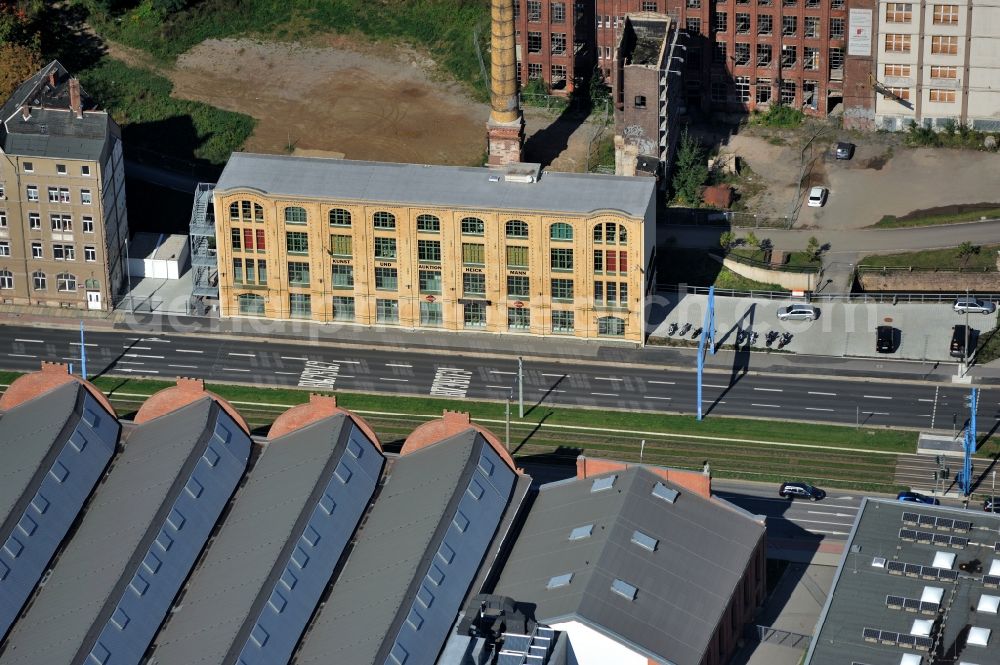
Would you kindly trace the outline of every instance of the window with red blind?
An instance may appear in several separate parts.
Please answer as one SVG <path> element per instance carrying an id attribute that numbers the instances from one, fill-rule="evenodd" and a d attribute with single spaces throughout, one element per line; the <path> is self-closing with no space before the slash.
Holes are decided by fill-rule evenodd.
<path id="1" fill-rule="evenodd" d="M 245 251 L 252 251 L 253 248 L 254 230 L 246 227 L 243 231 L 243 247 Z"/>
<path id="2" fill-rule="evenodd" d="M 627 272 L 627 252 L 621 251 L 619 254 L 619 273 L 624 274 Z"/>
<path id="3" fill-rule="evenodd" d="M 606 256 L 606 268 L 607 272 L 617 272 L 617 251 L 607 251 Z"/>
<path id="4" fill-rule="evenodd" d="M 256 232 L 256 247 L 257 251 L 265 251 L 266 247 L 265 240 L 265 231 L 262 229 L 258 229 Z"/>

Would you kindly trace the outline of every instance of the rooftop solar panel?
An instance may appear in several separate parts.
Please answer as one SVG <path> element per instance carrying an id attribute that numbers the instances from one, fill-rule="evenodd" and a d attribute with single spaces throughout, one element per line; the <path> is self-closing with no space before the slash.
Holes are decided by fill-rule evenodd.
<path id="1" fill-rule="evenodd" d="M 917 524 L 919 517 L 918 513 L 908 512 L 904 512 L 902 515 L 902 522 L 909 524 Z"/>
<path id="2" fill-rule="evenodd" d="M 966 532 L 971 531 L 972 523 L 968 521 L 955 520 L 953 526 L 954 531 Z"/>
<path id="3" fill-rule="evenodd" d="M 900 539 L 910 541 L 916 540 L 917 532 L 916 530 L 902 528 L 904 529 L 900 529 L 899 534 Z"/>
<path id="4" fill-rule="evenodd" d="M 983 581 L 984 585 L 994 588 L 1000 587 L 1000 576 L 987 575 L 983 577 Z"/>
<path id="5" fill-rule="evenodd" d="M 940 570 L 938 574 L 938 578 L 942 580 L 953 581 L 958 579 L 958 571 L 944 570 Z"/>
<path id="6" fill-rule="evenodd" d="M 918 520 L 918 525 L 922 527 L 934 527 L 936 523 L 936 517 L 929 515 L 919 515 Z"/>
<path id="7" fill-rule="evenodd" d="M 937 528 L 942 529 L 952 529 L 954 525 L 954 520 L 950 518 L 939 517 L 936 524 Z"/>
<path id="8" fill-rule="evenodd" d="M 905 564 L 901 562 L 895 561 L 889 561 L 886 566 L 889 573 L 898 575 L 902 575 L 905 571 Z"/>

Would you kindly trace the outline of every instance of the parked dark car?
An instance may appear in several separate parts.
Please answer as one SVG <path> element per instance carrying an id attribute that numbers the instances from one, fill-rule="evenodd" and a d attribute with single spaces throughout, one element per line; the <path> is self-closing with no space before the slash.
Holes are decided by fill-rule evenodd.
<path id="1" fill-rule="evenodd" d="M 792 499 L 797 498 L 806 498 L 815 501 L 822 500 L 826 495 L 825 491 L 805 483 L 799 482 L 786 482 L 781 484 L 779 491 L 779 495 L 784 498 Z"/>
<path id="2" fill-rule="evenodd" d="M 930 505 L 939 505 L 940 501 L 936 498 L 915 492 L 909 491 L 902 491 L 897 496 L 897 500 L 906 503 L 918 503 Z"/>
<path id="3" fill-rule="evenodd" d="M 978 340 L 979 331 L 970 327 L 961 324 L 953 327 L 953 333 L 950 346 L 950 356 L 958 358 L 965 358 L 969 356 L 970 352 L 976 348 Z M 968 348 L 965 347 L 968 340 Z"/>
<path id="4" fill-rule="evenodd" d="M 899 345 L 900 331 L 892 326 L 883 325 L 885 326 L 878 326 L 876 332 L 876 351 L 879 353 L 893 353 L 897 350 Z"/>
<path id="5" fill-rule="evenodd" d="M 836 146 L 835 155 L 837 160 L 850 160 L 853 156 L 855 148 L 854 144 L 847 142 L 838 142 Z"/>

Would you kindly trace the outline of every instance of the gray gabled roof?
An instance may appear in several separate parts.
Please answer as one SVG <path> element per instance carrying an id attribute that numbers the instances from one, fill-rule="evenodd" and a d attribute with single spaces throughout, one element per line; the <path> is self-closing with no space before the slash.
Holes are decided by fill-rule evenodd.
<path id="1" fill-rule="evenodd" d="M 73 663 L 89 634 L 101 628 L 100 618 L 106 604 L 128 581 L 130 561 L 149 546 L 143 541 L 150 526 L 168 506 L 164 505 L 178 478 L 191 463 L 191 454 L 208 440 L 219 409 L 210 398 L 204 398 L 175 411 L 145 423 L 128 434 L 123 451 L 113 463 L 109 476 L 97 489 L 79 526 L 59 557 L 45 586 L 39 591 L 28 610 L 15 625 L 0 656 L 2 665 Z"/>
<path id="2" fill-rule="evenodd" d="M 220 664 L 234 661 L 290 558 L 292 547 L 307 527 L 307 522 L 331 491 L 328 487 L 342 461 L 355 470 L 347 484 L 336 483 L 331 498 L 336 505 L 331 516 L 323 512 L 321 519 L 340 522 L 335 534 L 324 534 L 317 546 L 333 545 L 297 574 L 299 578 L 321 566 L 325 570 L 320 581 L 300 579 L 294 588 L 285 592 L 286 600 L 271 624 L 281 618 L 280 632 L 269 625 L 269 638 L 261 649 L 269 650 L 261 659 L 246 662 L 284 663 L 297 642 L 344 548 L 373 494 L 384 459 L 348 416 L 340 414 L 324 419 L 268 443 L 204 559 L 190 579 L 182 606 L 172 614 L 156 641 L 152 662 L 168 665 Z M 296 596 L 304 591 L 313 601 L 307 606 L 295 607 Z M 280 641 L 288 653 L 276 654 L 273 649 Z M 312 589 L 300 588 L 312 582 Z"/>
<path id="3" fill-rule="evenodd" d="M 498 172 L 485 168 L 424 165 L 234 153 L 228 161 L 216 187 L 216 195 L 241 190 L 259 190 L 275 197 L 299 198 L 421 206 L 436 206 L 477 210 L 540 211 L 554 213 L 587 215 L 606 210 L 620 211 L 634 218 L 643 219 L 654 195 L 655 182 L 649 178 L 545 172 L 536 183 L 491 182 Z"/>
<path id="4" fill-rule="evenodd" d="M 935 643 L 930 652 L 949 656 L 938 662 L 1000 665 L 1000 614 L 977 610 L 982 596 L 1000 596 L 1000 515 L 974 510 L 864 498 L 804 662 L 808 665 L 837 665 L 855 662 L 870 665 L 899 665 L 904 654 L 923 656 L 927 664 L 927 651 L 914 649 L 914 621 L 926 620 L 934 624 L 929 639 Z M 965 645 L 970 626 L 991 630 L 988 646 Z M 995 569 L 993 580 L 984 579 Z M 941 553 L 946 560 L 934 560 Z M 939 603 L 932 598 L 940 592 Z"/>
<path id="5" fill-rule="evenodd" d="M 385 663 L 391 651 L 409 665 L 434 663 L 493 538 L 517 477 L 479 433 L 471 429 L 395 460 L 389 470 L 389 477 L 359 532 L 357 542 L 333 586 L 331 594 L 313 622 L 294 661 L 299 665 L 314 665 L 334 663 Z"/>
<path id="6" fill-rule="evenodd" d="M 764 532 L 764 525 L 666 481 L 647 469 L 637 467 L 589 478 L 543 486 L 515 543 L 494 592 L 535 606 L 535 618 L 544 624 L 576 619 L 657 659 L 683 665 L 699 665 L 719 621 Z M 673 504 L 653 495 L 652 490 L 659 483 L 679 493 Z M 637 589 L 633 600 L 611 590 L 617 579 Z M 654 552 L 632 541 L 635 531 L 656 541 Z M 615 476 L 612 486 L 592 493 L 595 481 L 606 482 Z M 578 539 L 570 540 L 571 532 L 579 527 Z"/>
<path id="7" fill-rule="evenodd" d="M 81 99 L 84 112 L 82 118 L 77 118 L 69 109 L 68 81 L 71 74 L 57 61 L 52 61 L 19 86 L 0 108 L 0 146 L 5 153 L 26 156 L 57 157 L 95 161 L 99 160 L 108 137 L 111 120 L 106 112 L 95 110 L 93 101 L 81 87 Z M 48 74 L 53 71 L 57 73 L 58 81 L 54 89 L 49 85 Z M 21 111 L 22 106 L 31 108 L 28 120 L 23 119 Z"/>

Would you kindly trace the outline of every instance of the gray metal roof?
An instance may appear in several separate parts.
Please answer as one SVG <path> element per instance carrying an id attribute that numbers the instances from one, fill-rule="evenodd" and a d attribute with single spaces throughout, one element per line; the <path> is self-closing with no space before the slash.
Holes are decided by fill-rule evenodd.
<path id="1" fill-rule="evenodd" d="M 638 467 L 590 478 L 542 486 L 493 592 L 522 602 L 536 604 L 535 619 L 547 624 L 576 619 L 655 658 L 681 665 L 699 665 L 720 619 L 764 532 L 763 524 L 671 484 L 646 469 Z M 658 482 L 680 493 L 673 504 L 651 494 Z M 654 552 L 633 541 L 636 531 L 657 541 Z M 593 524 L 590 536 L 570 540 L 573 529 Z M 593 492 L 595 481 L 605 489 Z M 621 593 L 612 590 L 613 585 L 621 587 Z M 616 476 L 610 487 L 606 479 Z"/>
<path id="2" fill-rule="evenodd" d="M 1000 597 L 1000 571 L 990 588 L 984 582 L 992 567 L 1000 568 L 1000 515 L 940 506 L 906 504 L 894 501 L 866 499 L 862 504 L 805 662 L 811 665 L 838 665 L 855 662 L 870 665 L 899 665 L 904 654 L 923 656 L 926 665 L 928 651 L 915 649 L 911 640 L 915 619 L 935 622 L 930 637 L 935 643 L 931 651 L 956 657 L 954 661 L 984 665 L 1000 665 L 1000 614 L 969 610 L 978 606 L 982 595 Z M 990 629 L 992 633 L 987 647 L 964 644 L 970 626 Z M 941 589 L 940 607 L 913 604 L 936 596 L 934 589 Z M 939 553 L 955 555 L 950 565 L 934 559 Z M 969 531 L 951 524 L 955 520 L 971 523 Z M 865 639 L 866 628 L 881 632 L 871 634 L 872 641 Z M 981 569 L 966 566 L 977 561 Z M 912 567 L 899 570 L 906 563 Z"/>
<path id="3" fill-rule="evenodd" d="M 341 414 L 320 421 L 268 443 L 204 559 L 190 579 L 182 606 L 172 614 L 157 639 L 150 663 L 183 665 L 233 663 L 247 642 L 260 612 L 268 612 L 269 621 L 258 622 L 269 635 L 261 647 L 250 641 L 250 653 L 241 655 L 246 664 L 265 662 L 274 665 L 287 662 L 322 593 L 377 484 L 384 458 L 347 416 Z M 303 569 L 294 571 L 298 581 L 290 590 L 282 585 L 280 611 L 269 600 L 290 562 L 293 548 L 313 522 L 311 518 L 322 506 L 329 507 L 331 500 L 335 505 L 331 513 L 320 513 L 321 522 L 335 522 L 332 534 L 322 533 L 315 547 L 326 548 Z M 334 477 L 341 463 L 352 470 L 347 484 Z M 306 579 L 315 573 L 319 580 Z"/>
<path id="4" fill-rule="evenodd" d="M 110 119 L 107 113 L 94 110 L 94 102 L 81 87 L 82 106 L 86 111 L 80 119 L 69 111 L 68 72 L 58 61 L 52 61 L 19 86 L 0 109 L 0 145 L 5 153 L 26 156 L 58 157 L 96 161 L 100 159 L 109 133 Z M 49 71 L 57 71 L 58 81 L 55 88 L 49 87 L 48 78 Z M 28 106 L 31 110 L 29 119 L 22 119 L 21 106 Z"/>
<path id="5" fill-rule="evenodd" d="M 654 196 L 656 182 L 647 178 L 567 173 L 545 172 L 536 183 L 490 182 L 497 172 L 486 168 L 423 165 L 233 153 L 217 184 L 216 195 L 235 190 L 259 190 L 272 196 L 424 206 L 458 207 L 479 210 L 541 211 L 555 214 L 589 214 L 604 210 L 616 210 L 635 218 L 643 219 Z"/>
<path id="6" fill-rule="evenodd" d="M 215 523 L 210 511 L 185 507 L 186 517 L 178 512 L 178 504 L 210 496 L 221 512 L 243 470 L 226 457 L 214 461 L 232 484 L 222 498 L 215 484 L 199 485 L 196 475 L 206 481 L 208 463 L 203 455 L 211 445 L 229 455 L 243 442 L 248 453 L 250 441 L 213 400 L 206 398 L 143 424 L 128 434 L 124 450 L 114 462 L 108 478 L 98 487 L 78 528 L 59 557 L 45 586 L 39 591 L 25 615 L 14 625 L 0 658 L 4 665 L 24 664 L 77 663 L 88 657 L 92 647 L 99 657 L 102 643 L 108 644 L 108 663 L 138 662 Z M 176 527 L 168 542 L 163 536 L 168 521 Z M 149 559 L 154 546 L 163 549 L 156 560 Z M 136 586 L 143 573 L 149 578 L 145 587 Z"/>
<path id="7" fill-rule="evenodd" d="M 462 601 L 488 549 L 514 485 L 516 474 L 500 459 L 481 435 L 472 429 L 400 458 L 390 466 L 390 475 L 358 535 L 358 539 L 329 596 L 310 628 L 294 661 L 300 665 L 339 663 L 389 663 L 390 652 L 398 658 L 404 651 L 406 665 L 434 663 L 461 608 Z"/>
<path id="8" fill-rule="evenodd" d="M 13 498 L 13 507 L 0 516 L 0 542 L 5 544 L 0 551 L 0 639 L 5 635 L 28 599 L 116 450 L 120 425 L 85 388 L 72 381 L 12 409 L 0 419 L 0 460 L 11 460 L 10 471 L 0 481 L 6 506 L 8 498 Z M 20 497 L 11 495 L 20 489 Z M 67 418 L 66 406 L 71 409 Z"/>

